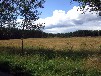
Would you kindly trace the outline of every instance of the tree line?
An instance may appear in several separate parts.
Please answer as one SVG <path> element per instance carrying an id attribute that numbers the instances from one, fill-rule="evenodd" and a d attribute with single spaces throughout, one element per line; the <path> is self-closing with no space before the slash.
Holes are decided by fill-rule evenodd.
<path id="1" fill-rule="evenodd" d="M 4 28 L 0 29 L 0 38 L 1 40 L 6 39 L 21 39 L 22 38 L 22 34 L 23 32 L 23 37 L 26 38 L 50 38 L 59 37 L 63 38 L 70 37 L 85 37 L 89 36 L 93 37 L 97 36 L 101 36 L 101 30 L 80 30 L 72 32 L 64 33 L 59 33 L 55 34 L 51 33 L 46 33 L 41 30 L 34 30 L 36 29 L 30 30 L 24 30 L 24 31 L 20 29 L 16 28 L 6 28 L 2 27 Z"/>
<path id="2" fill-rule="evenodd" d="M 23 30 L 16 28 L 4 28 L 0 29 L 0 38 L 1 40 L 6 39 L 20 39 L 24 37 L 25 38 L 41 38 L 43 33 L 41 30 L 33 30 L 35 29 L 31 30 Z M 22 35 L 22 33 L 23 33 L 23 34 Z"/>
<path id="3" fill-rule="evenodd" d="M 92 37 L 101 36 L 101 30 L 77 30 L 77 31 L 66 33 L 62 33 L 54 34 L 54 37 L 64 37 L 62 38 L 69 37 L 84 37 L 91 36 Z"/>

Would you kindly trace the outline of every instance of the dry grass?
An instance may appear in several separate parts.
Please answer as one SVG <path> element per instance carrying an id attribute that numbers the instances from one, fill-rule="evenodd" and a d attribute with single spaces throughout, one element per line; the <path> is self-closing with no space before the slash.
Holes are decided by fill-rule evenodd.
<path id="1" fill-rule="evenodd" d="M 85 60 L 85 67 L 83 68 L 88 69 L 92 68 L 96 69 L 101 70 L 101 56 L 100 56 L 94 55 L 96 56 L 89 57 L 86 59 Z"/>
<path id="2" fill-rule="evenodd" d="M 101 37 L 75 37 L 71 38 L 34 38 L 24 39 L 24 46 L 31 47 L 39 46 L 42 47 L 40 46 L 47 48 L 55 48 L 57 51 L 57 49 L 60 50 L 71 48 L 74 50 L 83 49 L 89 49 L 87 50 L 91 49 L 92 50 L 101 49 Z M 9 40 L 0 40 L 0 46 L 4 46 L 15 47 L 21 47 L 21 40 L 19 39 L 13 39 Z"/>

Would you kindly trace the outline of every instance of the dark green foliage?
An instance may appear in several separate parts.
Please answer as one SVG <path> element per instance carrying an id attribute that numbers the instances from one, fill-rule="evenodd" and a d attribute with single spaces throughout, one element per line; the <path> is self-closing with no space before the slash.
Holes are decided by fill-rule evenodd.
<path id="1" fill-rule="evenodd" d="M 23 31 L 24 35 L 23 33 L 25 39 L 26 38 L 45 38 L 52 37 L 50 38 L 55 37 L 59 37 L 63 38 L 70 37 L 84 37 L 91 36 L 92 37 L 101 36 L 101 30 L 97 31 L 99 30 L 80 30 L 72 32 L 66 33 L 59 33 L 55 34 L 42 32 L 41 30 L 36 30 L 32 29 L 34 30 L 25 30 Z M 21 29 L 13 28 L 8 29 L 10 28 L 2 28 L 2 30 L 0 30 L 0 39 L 21 39 L 22 37 L 22 30 Z"/>
<path id="2" fill-rule="evenodd" d="M 73 32 L 72 35 L 73 36 L 83 37 L 88 36 L 94 37 L 97 36 L 101 36 L 101 30 L 80 30 Z"/>
<path id="3" fill-rule="evenodd" d="M 91 36 L 92 37 L 101 36 L 101 30 L 80 30 L 76 31 L 67 33 L 59 33 L 55 34 L 49 33 L 45 34 L 48 35 L 45 37 L 59 37 L 63 38 L 68 37 L 84 37 Z"/>
<path id="4" fill-rule="evenodd" d="M 13 28 L 8 29 L 10 28 L 2 28 L 2 30 L 0 30 L 0 39 L 21 39 L 22 37 L 22 30 L 21 29 Z M 39 30 L 25 30 L 23 31 L 24 33 L 24 38 L 42 38 L 43 36 L 41 35 L 45 33 Z"/>

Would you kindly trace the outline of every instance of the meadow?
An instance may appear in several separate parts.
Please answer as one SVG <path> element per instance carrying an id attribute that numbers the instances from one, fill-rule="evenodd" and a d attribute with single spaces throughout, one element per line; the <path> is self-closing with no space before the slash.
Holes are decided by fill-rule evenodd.
<path id="1" fill-rule="evenodd" d="M 101 76 L 101 37 L 73 37 L 69 38 L 34 38 L 24 39 L 24 51 L 22 55 L 21 44 L 21 40 L 19 39 L 1 40 L 0 41 L 0 71 L 11 74 L 11 75 L 16 76 Z"/>

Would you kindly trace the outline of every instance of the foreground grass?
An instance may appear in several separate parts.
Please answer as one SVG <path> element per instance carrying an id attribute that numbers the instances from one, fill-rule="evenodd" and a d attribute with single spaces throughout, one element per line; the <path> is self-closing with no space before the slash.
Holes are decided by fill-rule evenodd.
<path id="1" fill-rule="evenodd" d="M 11 74 L 14 76 L 100 76 L 101 74 L 101 56 L 100 52 L 95 52 L 97 53 L 90 51 L 78 51 L 78 52 L 76 51 L 72 52 L 74 51 L 65 51 L 67 52 L 59 51 L 54 51 L 50 49 L 38 48 L 40 49 L 24 49 L 25 53 L 26 54 L 21 55 L 21 52 L 19 52 L 20 50 L 16 48 L 17 49 L 12 48 L 8 47 L 10 48 L 5 47 L 5 51 L 1 51 L 0 56 L 0 71 Z"/>
<path id="2" fill-rule="evenodd" d="M 27 42 L 27 38 L 25 43 L 29 44 L 30 41 L 30 45 L 24 47 L 24 53 L 22 53 L 21 49 L 18 47 L 21 45 L 17 45 L 20 43 L 16 40 L 14 40 L 16 45 L 11 39 L 9 43 L 7 40 L 5 40 L 1 43 L 0 50 L 0 71 L 11 74 L 11 75 L 16 76 L 101 76 L 101 53 L 100 48 L 98 49 L 94 49 L 92 45 L 92 43 L 96 46 L 98 46 L 98 43 L 95 44 L 95 42 L 98 42 L 99 41 L 99 46 L 100 44 L 99 38 L 90 38 L 92 39 L 86 38 L 86 40 L 89 40 L 84 42 L 85 38 L 81 38 L 81 41 L 80 38 L 74 39 L 70 38 L 65 40 L 63 38 L 61 39 L 57 39 L 53 40 L 54 42 L 51 41 L 52 39 L 42 39 L 42 42 L 41 39 L 36 39 L 36 42 L 40 42 L 42 43 L 37 43 L 37 45 L 40 44 L 40 46 L 34 46 L 34 42 L 33 39 L 32 39 L 28 41 Z M 59 45 L 62 44 L 60 40 L 63 40 L 61 41 L 66 43 L 65 48 L 62 45 L 63 49 L 60 50 L 58 44 L 59 42 Z M 78 44 L 76 47 L 78 48 L 79 45 L 79 48 L 80 49 L 73 49 L 74 47 L 73 42 L 70 40 L 74 40 L 74 42 L 79 42 L 77 43 Z M 51 46 L 55 46 L 56 44 L 56 47 L 51 48 L 45 46 L 47 45 L 43 43 L 45 42 L 50 44 L 46 44 L 48 45 Z M 95 39 L 95 41 L 94 43 L 92 42 L 90 46 L 89 43 L 87 41 L 94 41 Z M 68 43 L 65 41 L 68 41 L 69 39 L 72 43 Z M 90 50 L 87 46 L 88 44 L 90 47 L 91 45 Z M 6 44 L 2 43 L 5 42 Z M 54 45 L 50 45 L 53 44 L 54 43 Z M 9 44 L 12 43 L 14 44 Z M 76 43 L 74 43 L 75 45 Z M 33 47 L 32 45 L 33 43 Z"/>

